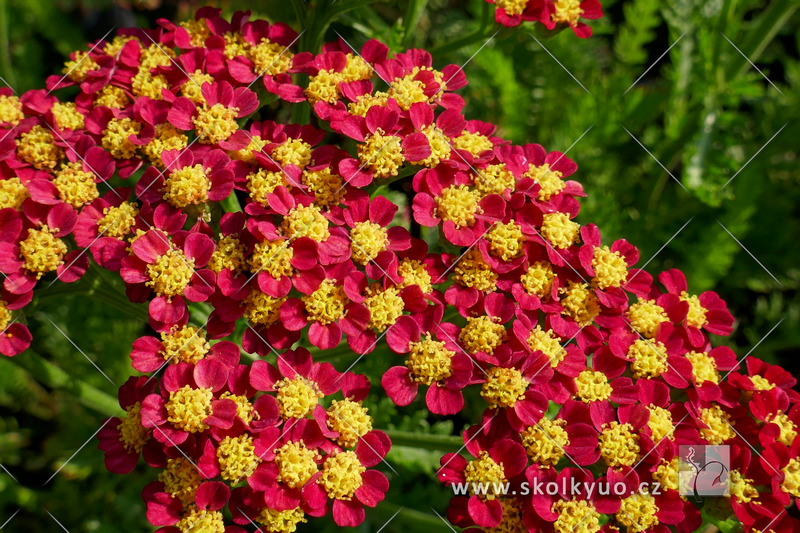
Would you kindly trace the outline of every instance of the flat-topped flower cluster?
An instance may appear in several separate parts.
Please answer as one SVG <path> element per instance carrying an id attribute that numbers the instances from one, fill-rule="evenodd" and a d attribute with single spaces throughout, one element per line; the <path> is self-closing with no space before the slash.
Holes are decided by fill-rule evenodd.
<path id="1" fill-rule="evenodd" d="M 131 365 L 140 373 L 119 390 L 124 415 L 109 420 L 99 435 L 109 471 L 128 474 L 142 459 L 159 474 L 143 493 L 149 521 L 165 532 L 295 531 L 299 523 L 330 513 L 339 526 L 357 526 L 384 497 L 390 483 L 380 467 L 392 444 L 364 406 L 371 387 L 367 378 L 322 361 L 333 349 L 380 358 L 386 370 L 378 387 L 400 407 L 416 401 L 436 416 L 461 413 L 469 388 L 485 403 L 482 419 L 464 433 L 465 453 L 444 455 L 438 475 L 444 484 L 546 482 L 568 479 L 631 486 L 630 495 L 568 494 L 513 496 L 488 491 L 455 497 L 446 516 L 456 526 L 495 532 L 695 531 L 702 521 L 696 502 L 678 492 L 678 447 L 682 444 L 728 444 L 732 450 L 730 510 L 751 531 L 792 531 L 798 522 L 783 510 L 800 496 L 800 411 L 794 378 L 779 368 L 711 344 L 710 337 L 730 335 L 734 319 L 716 293 L 690 294 L 685 276 L 675 269 L 653 276 L 635 267 L 639 251 L 625 240 L 604 243 L 596 225 L 576 223 L 584 188 L 570 179 L 578 167 L 569 157 L 536 144 L 514 145 L 497 135 L 495 125 L 466 118 L 460 90 L 468 79 L 455 64 L 438 69 L 426 50 L 395 52 L 374 39 L 355 49 L 341 39 L 316 54 L 294 50 L 294 30 L 237 13 L 229 23 L 214 9 L 200 9 L 195 20 L 151 30 L 129 29 L 72 56 L 62 74 L 48 78 L 46 90 L 0 94 L 0 270 L 4 275 L 0 307 L 0 353 L 16 356 L 32 342 L 22 311 L 45 276 L 72 283 L 85 274 L 90 262 L 120 274 L 131 302 L 148 303 L 150 333 L 133 342 Z M 407 213 L 382 195 L 386 184 L 407 177 L 412 195 Z M 315 125 L 286 123 L 285 109 L 311 105 Z M 435 228 L 441 240 L 434 253 L 419 235 L 419 226 Z M 211 312 L 205 324 L 190 320 L 192 303 L 205 303 Z M 632 490 L 645 483 L 664 487 L 657 495 Z M 57 97 L 74 84 L 78 95 L 62 101 Z"/>

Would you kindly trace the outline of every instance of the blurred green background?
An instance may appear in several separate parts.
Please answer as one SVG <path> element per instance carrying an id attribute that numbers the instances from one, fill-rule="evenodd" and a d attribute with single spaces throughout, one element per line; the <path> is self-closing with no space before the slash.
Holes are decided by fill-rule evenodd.
<path id="1" fill-rule="evenodd" d="M 489 5 L 477 0 L 465 3 L 440 0 L 385 2 L 338 0 L 339 13 L 325 37 L 332 41 L 337 30 L 356 46 L 375 36 L 396 49 L 421 46 L 434 52 L 434 66 L 463 63 L 470 83 L 464 90 L 467 117 L 499 123 L 501 135 L 518 143 L 538 142 L 551 150 L 567 150 L 580 167 L 576 177 L 589 193 L 578 221 L 598 224 L 607 242 L 623 237 L 638 246 L 651 274 L 676 266 L 686 273 L 692 292 L 714 290 L 727 300 L 738 323 L 730 342 L 741 356 L 757 345 L 752 354 L 800 374 L 800 252 L 800 176 L 797 151 L 800 134 L 800 68 L 798 3 L 785 0 L 677 0 L 665 3 L 658 0 L 604 1 L 605 19 L 593 22 L 595 37 L 579 41 L 568 30 L 550 37 L 528 26 L 496 32 Z M 143 465 L 128 477 L 106 473 L 95 440 L 87 441 L 114 410 L 116 389 L 130 374 L 128 355 L 131 341 L 145 332 L 142 309 L 120 311 L 121 283 L 108 275 L 70 287 L 53 287 L 43 292 L 24 316 L 36 338 L 30 352 L 0 362 L 0 482 L 0 526 L 6 531 L 54 531 L 60 524 L 71 532 L 149 531 L 139 493 L 152 476 Z M 18 92 L 42 87 L 46 75 L 60 71 L 65 55 L 119 26 L 153 26 L 157 18 L 185 19 L 204 3 L 149 0 L 112 3 L 93 0 L 0 0 L 0 74 Z M 449 530 L 432 514 L 431 507 L 443 514 L 450 494 L 431 480 L 441 452 L 397 447 L 387 459 L 395 469 L 388 501 L 426 512 L 429 530 Z M 400 411 L 373 394 L 376 427 L 449 435 L 464 427 L 465 418 L 425 419 L 417 403 Z M 250 8 L 258 15 L 298 26 L 297 16 L 316 4 L 270 2 L 256 7 L 251 1 L 216 2 L 227 12 Z M 369 514 L 362 531 L 377 531 L 397 508 L 388 504 Z M 384 531 L 404 531 L 420 517 L 404 511 Z M 368 357 L 353 370 L 378 377 L 385 366 Z M 86 359 L 96 362 L 108 379 Z"/>

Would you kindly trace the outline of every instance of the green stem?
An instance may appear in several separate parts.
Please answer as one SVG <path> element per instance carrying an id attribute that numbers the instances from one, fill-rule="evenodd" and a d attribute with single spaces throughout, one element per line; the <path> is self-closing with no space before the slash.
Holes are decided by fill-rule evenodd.
<path id="1" fill-rule="evenodd" d="M 403 446 L 421 449 L 434 450 L 453 452 L 457 451 L 463 447 L 464 443 L 462 438 L 457 436 L 430 434 L 392 430 L 382 430 L 391 438 L 393 446 Z"/>
<path id="2" fill-rule="evenodd" d="M 60 368 L 33 351 L 29 350 L 18 356 L 8 359 L 14 364 L 27 371 L 33 379 L 48 387 L 73 396 L 81 404 L 105 416 L 117 416 L 122 412 L 117 399 L 87 383 L 70 375 Z"/>
<path id="3" fill-rule="evenodd" d="M 434 48 L 431 51 L 432 55 L 439 57 L 460 49 L 473 43 L 485 41 L 489 34 L 491 16 L 493 5 L 486 2 L 484 2 L 482 6 L 481 20 L 477 29 L 472 33 L 460 38 Z"/>
<path id="4" fill-rule="evenodd" d="M 404 29 L 402 45 L 404 49 L 412 48 L 412 46 L 417 40 L 419 34 L 416 30 L 420 20 L 425 10 L 427 4 L 427 0 L 410 0 L 404 17 Z"/>

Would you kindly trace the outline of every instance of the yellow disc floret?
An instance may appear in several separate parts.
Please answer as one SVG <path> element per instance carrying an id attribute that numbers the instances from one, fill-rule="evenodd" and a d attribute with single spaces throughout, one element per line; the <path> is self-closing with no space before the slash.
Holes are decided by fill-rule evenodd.
<path id="1" fill-rule="evenodd" d="M 323 396 L 318 387 L 312 382 L 301 376 L 297 376 L 295 379 L 285 378 L 275 383 L 276 397 L 279 407 L 281 415 L 284 419 L 295 418 L 304 418 L 313 412 L 319 401 Z"/>
<path id="2" fill-rule="evenodd" d="M 612 252 L 609 248 L 604 246 L 595 248 L 591 265 L 596 274 L 592 279 L 593 285 L 600 289 L 606 289 L 612 287 L 618 287 L 626 281 L 628 272 L 626 261 L 619 252 Z"/>
<path id="3" fill-rule="evenodd" d="M 369 285 L 367 291 L 367 295 L 364 302 L 370 312 L 370 318 L 367 328 L 382 332 L 395 323 L 402 314 L 405 304 L 399 293 L 398 287 L 389 287 L 385 289 L 378 281 Z"/>
<path id="4" fill-rule="evenodd" d="M 312 149 L 311 145 L 299 139 L 290 139 L 272 150 L 272 158 L 281 165 L 295 165 L 303 169 L 311 162 Z"/>
<path id="5" fill-rule="evenodd" d="M 405 161 L 400 138 L 393 135 L 387 135 L 380 129 L 368 136 L 363 143 L 359 143 L 357 153 L 361 166 L 372 171 L 375 178 L 381 179 L 396 176 Z"/>
<path id="6" fill-rule="evenodd" d="M 211 414 L 211 402 L 213 398 L 213 393 L 211 389 L 203 388 L 193 388 L 188 384 L 177 390 L 170 392 L 169 399 L 166 404 L 166 409 L 168 416 L 168 421 L 178 428 L 191 433 L 201 432 L 209 428 L 205 421 Z"/>
<path id="7" fill-rule="evenodd" d="M 566 350 L 562 347 L 560 338 L 551 330 L 543 330 L 538 324 L 531 332 L 526 342 L 532 351 L 540 351 L 549 358 L 551 367 L 555 368 L 563 361 L 567 354 Z"/>
<path id="8" fill-rule="evenodd" d="M 210 349 L 210 346 L 206 339 L 205 331 L 199 328 L 186 325 L 188 326 L 175 326 L 168 332 L 163 332 L 160 334 L 163 347 L 161 354 L 165 360 L 173 364 L 181 362 L 196 364 L 206 356 Z"/>
<path id="9" fill-rule="evenodd" d="M 643 336 L 649 339 L 655 337 L 658 327 L 661 323 L 670 321 L 664 309 L 653 300 L 639 300 L 631 305 L 626 313 L 632 327 Z"/>
<path id="10" fill-rule="evenodd" d="M 606 464 L 612 467 L 617 468 L 624 466 L 634 466 L 640 456 L 640 447 L 638 435 L 633 431 L 633 427 L 629 423 L 620 424 L 615 421 L 604 425 L 601 433 L 599 437 L 599 447 L 601 455 Z"/>
<path id="11" fill-rule="evenodd" d="M 523 399 L 528 389 L 529 383 L 518 369 L 514 368 L 491 367 L 488 372 L 487 380 L 482 386 L 481 391 L 481 395 L 489 404 L 491 408 L 513 408 L 516 402 Z"/>
<path id="12" fill-rule="evenodd" d="M 480 200 L 480 193 L 476 190 L 471 189 L 465 185 L 453 185 L 443 190 L 441 196 L 436 198 L 439 216 L 444 220 L 453 222 L 456 228 L 473 225 L 475 219 L 475 215 L 480 212 L 480 208 L 478 204 Z"/>
<path id="13" fill-rule="evenodd" d="M 543 222 L 541 228 L 541 234 L 554 248 L 561 249 L 569 248 L 576 242 L 579 236 L 580 225 L 570 219 L 569 215 L 565 213 L 557 212 L 555 213 L 545 213 L 543 216 Z"/>
<path id="14" fill-rule="evenodd" d="M 84 171 L 81 162 L 73 162 L 62 165 L 52 182 L 56 186 L 60 198 L 66 203 L 76 208 L 79 208 L 97 198 L 99 194 L 95 181 L 95 177 L 92 173 Z"/>
<path id="15" fill-rule="evenodd" d="M 488 500 L 492 500 L 499 496 L 495 491 L 495 487 L 499 487 L 506 483 L 505 471 L 502 463 L 497 462 L 489 456 L 488 452 L 482 451 L 479 457 L 469 462 L 464 469 L 464 477 L 467 484 L 472 495 L 477 495 L 483 499 Z M 474 490 L 477 485 L 483 486 L 486 490 L 478 493 Z"/>
<path id="16" fill-rule="evenodd" d="M 600 519 L 601 515 L 597 511 L 591 501 L 583 500 L 558 500 L 553 504 L 552 511 L 560 515 L 553 524 L 554 533 L 597 533 L 601 528 Z"/>
<path id="17" fill-rule="evenodd" d="M 164 492 L 180 499 L 185 506 L 194 502 L 196 492 L 203 480 L 198 469 L 189 459 L 182 457 L 167 459 L 167 467 L 159 473 L 158 480 L 164 484 Z"/>
<path id="18" fill-rule="evenodd" d="M 312 294 L 301 297 L 309 316 L 309 320 L 319 322 L 326 325 L 334 322 L 345 314 L 345 307 L 349 302 L 345 294 L 344 287 L 340 285 L 336 285 L 334 280 L 326 278 Z"/>
<path id="19" fill-rule="evenodd" d="M 471 354 L 479 352 L 484 352 L 488 354 L 493 354 L 495 349 L 500 346 L 506 337 L 506 330 L 503 324 L 499 323 L 499 319 L 483 315 L 478 317 L 471 317 L 467 318 L 467 323 L 461 331 L 459 335 L 458 340 L 467 352 Z"/>
<path id="20" fill-rule="evenodd" d="M 137 402 L 126 409 L 126 415 L 117 426 L 117 430 L 121 433 L 119 439 L 128 452 L 137 454 L 141 453 L 150 436 L 148 429 L 142 426 L 141 417 L 141 403 Z"/>
<path id="21" fill-rule="evenodd" d="M 165 180 L 163 198 L 172 205 L 179 208 L 183 208 L 189 205 L 196 205 L 208 202 L 208 192 L 211 186 L 211 182 L 201 164 L 197 164 L 190 167 L 185 167 L 172 171 Z"/>
<path id="22" fill-rule="evenodd" d="M 575 382 L 577 387 L 576 398 L 586 403 L 591 403 L 597 401 L 604 401 L 610 398 L 613 391 L 607 377 L 604 373 L 588 369 L 580 373 Z"/>
<path id="23" fill-rule="evenodd" d="M 264 508 L 254 520 L 262 525 L 267 533 L 294 533 L 297 529 L 298 524 L 308 522 L 305 517 L 305 513 L 302 508 L 298 507 L 294 509 L 281 511 L 268 508 Z"/>
<path id="24" fill-rule="evenodd" d="M 350 232 L 352 256 L 353 260 L 362 265 L 366 265 L 371 260 L 375 259 L 379 253 L 385 250 L 389 243 L 387 230 L 378 224 L 370 221 L 366 221 L 356 223 Z"/>
<path id="25" fill-rule="evenodd" d="M 730 420 L 731 415 L 724 411 L 720 406 L 715 404 L 711 407 L 706 409 L 702 409 L 700 415 L 701 421 L 708 427 L 700 428 L 700 435 L 712 445 L 719 445 L 730 439 L 734 438 L 736 434 L 732 426 L 734 423 Z"/>
<path id="26" fill-rule="evenodd" d="M 686 323 L 691 327 L 702 328 L 707 322 L 706 314 L 707 310 L 701 304 L 698 296 L 694 295 L 689 296 L 686 292 L 682 292 L 680 296 L 682 301 L 688 302 L 689 306 L 686 319 Z"/>
<path id="27" fill-rule="evenodd" d="M 361 401 L 358 402 L 348 399 L 342 400 L 333 400 L 327 411 L 328 416 L 327 423 L 330 429 L 340 434 L 335 441 L 340 445 L 347 448 L 353 448 L 358 443 L 359 439 L 371 431 L 373 427 L 373 419 L 368 413 L 368 409 L 363 406 Z"/>
<path id="28" fill-rule="evenodd" d="M 56 125 L 60 130 L 78 130 L 83 128 L 85 123 L 85 117 L 77 108 L 75 103 L 71 102 L 62 103 L 57 101 L 51 109 Z"/>
<path id="29" fill-rule="evenodd" d="M 481 251 L 474 247 L 468 250 L 458 261 L 453 270 L 453 280 L 460 285 L 469 288 L 475 288 L 483 292 L 491 292 L 497 289 L 496 283 L 498 275 L 491 266 L 483 258 Z"/>
<path id="30" fill-rule="evenodd" d="M 280 240 L 270 241 L 266 240 L 256 244 L 249 261 L 250 269 L 254 274 L 262 271 L 266 272 L 273 278 L 278 279 L 284 276 L 291 276 L 294 271 L 291 262 L 293 255 L 293 251 L 288 240 Z"/>
<path id="31" fill-rule="evenodd" d="M 720 380 L 720 376 L 717 370 L 715 358 L 710 357 L 706 352 L 695 352 L 693 351 L 686 354 L 686 357 L 692 365 L 692 370 L 695 383 L 699 386 L 706 382 L 718 384 Z"/>
<path id="32" fill-rule="evenodd" d="M 621 508 L 615 515 L 618 522 L 628 528 L 628 531 L 645 531 L 650 530 L 660 523 L 657 515 L 659 509 L 653 496 L 644 492 L 637 492 L 621 500 Z"/>
<path id="33" fill-rule="evenodd" d="M 197 115 L 193 120 L 199 142 L 205 144 L 215 144 L 228 138 L 238 129 L 236 118 L 239 110 L 235 108 L 230 108 L 218 103 L 210 107 L 206 106 L 199 109 Z"/>
<path id="34" fill-rule="evenodd" d="M 427 270 L 422 262 L 418 260 L 407 258 L 403 258 L 398 265 L 398 273 L 404 280 L 397 286 L 401 289 L 414 285 L 418 285 L 423 293 L 427 294 L 431 292 L 433 288 L 431 275 Z"/>
<path id="35" fill-rule="evenodd" d="M 247 263 L 245 256 L 246 249 L 243 243 L 234 235 L 220 236 L 214 252 L 208 264 L 208 268 L 219 274 L 223 269 L 228 269 L 235 273 L 241 272 L 246 267 Z"/>
<path id="36" fill-rule="evenodd" d="M 317 473 L 319 469 L 318 464 L 320 457 L 317 451 L 308 448 L 303 441 L 294 442 L 290 441 L 278 448 L 275 453 L 275 462 L 278 468 L 278 473 L 277 480 L 294 489 L 298 489 L 304 486 L 313 475 Z"/>
<path id="37" fill-rule="evenodd" d="M 518 257 L 522 254 L 525 238 L 519 225 L 513 219 L 506 223 L 497 223 L 486 235 L 486 239 L 489 245 L 489 250 L 492 255 L 504 261 L 509 261 Z"/>
<path id="38" fill-rule="evenodd" d="M 327 457 L 323 465 L 322 474 L 318 480 L 319 483 L 331 499 L 346 500 L 351 500 L 356 492 L 363 484 L 362 474 L 367 471 L 353 451 L 344 451 L 332 456 Z"/>
<path id="39" fill-rule="evenodd" d="M 283 235 L 289 238 L 309 237 L 317 242 L 321 242 L 327 240 L 330 235 L 328 219 L 324 216 L 318 207 L 313 204 L 308 206 L 298 206 L 292 209 L 285 217 L 280 227 Z"/>
<path id="40" fill-rule="evenodd" d="M 28 189 L 21 181 L 18 177 L 13 177 L 0 180 L 0 209 L 11 208 L 18 210 L 22 207 L 23 202 L 29 197 Z"/>
<path id="41" fill-rule="evenodd" d="M 148 264 L 146 270 L 150 280 L 145 284 L 153 289 L 157 294 L 166 296 L 171 299 L 182 294 L 191 281 L 194 271 L 194 260 L 186 257 L 182 251 L 175 249 L 170 249 L 165 253 L 154 263 Z"/>
<path id="42" fill-rule="evenodd" d="M 22 109 L 22 105 L 17 96 L 9 95 L 10 96 L 0 95 L 0 123 L 16 125 L 25 118 Z"/>
<path id="43" fill-rule="evenodd" d="M 268 327 L 278 322 L 280 318 L 280 309 L 286 298 L 275 298 L 264 293 L 256 289 L 252 289 L 242 304 L 245 306 L 244 316 L 251 324 Z"/>
<path id="44" fill-rule="evenodd" d="M 174 526 L 182 533 L 224 533 L 225 527 L 223 516 L 220 511 L 208 511 L 197 508 L 195 504 L 190 504 L 184 512 L 180 521 Z"/>
<path id="45" fill-rule="evenodd" d="M 113 118 L 108 122 L 101 141 L 102 147 L 113 157 L 117 159 L 131 159 L 136 153 L 137 145 L 130 141 L 129 136 L 136 136 L 140 133 L 142 125 L 130 118 L 125 118 L 119 119 Z"/>
<path id="46" fill-rule="evenodd" d="M 566 187 L 563 181 L 561 172 L 550 170 L 549 164 L 545 164 L 540 166 L 531 165 L 523 177 L 532 179 L 541 186 L 537 196 L 540 201 L 547 201 L 551 198 L 559 193 Z"/>
<path id="47" fill-rule="evenodd" d="M 243 434 L 236 437 L 226 436 L 219 443 L 217 447 L 216 453 L 220 468 L 220 476 L 224 479 L 236 483 L 245 478 L 249 477 L 257 467 L 260 461 L 256 454 L 253 439 L 250 435 Z"/>
<path id="48" fill-rule="evenodd" d="M 520 281 L 523 287 L 528 294 L 537 296 L 541 299 L 545 299 L 551 295 L 552 286 L 556 276 L 549 262 L 541 261 L 537 261 L 531 265 L 525 273 L 520 277 Z"/>
<path id="49" fill-rule="evenodd" d="M 456 353 L 447 349 L 444 342 L 433 340 L 430 335 L 426 335 L 418 342 L 411 342 L 409 346 L 409 354 L 406 365 L 410 372 L 410 378 L 416 382 L 429 385 L 447 378 L 452 374 L 452 358 Z"/>
<path id="50" fill-rule="evenodd" d="M 489 165 L 485 168 L 480 170 L 478 174 L 474 179 L 475 187 L 481 194 L 482 197 L 494 194 L 503 194 L 506 190 L 514 191 L 516 187 L 516 179 L 512 173 L 502 164 Z"/>
<path id="51" fill-rule="evenodd" d="M 565 428 L 567 420 L 561 419 L 552 420 L 544 418 L 540 421 L 538 425 L 530 426 L 523 431 L 521 435 L 522 443 L 532 461 L 537 464 L 547 467 L 555 466 L 565 454 L 564 448 L 569 445 L 569 436 Z"/>
<path id="52" fill-rule="evenodd" d="M 668 370 L 667 360 L 668 356 L 666 349 L 663 343 L 653 340 L 647 341 L 643 339 L 637 339 L 629 348 L 627 354 L 629 359 L 632 359 L 631 366 L 632 375 L 637 379 L 651 379 L 659 376 Z"/>
<path id="53" fill-rule="evenodd" d="M 30 164 L 38 170 L 55 168 L 64 156 L 64 150 L 55 144 L 55 140 L 50 130 L 42 126 L 36 125 L 26 132 L 20 135 L 16 142 L 17 144 L 17 155 L 21 160 Z"/>
<path id="54" fill-rule="evenodd" d="M 51 230 L 48 226 L 44 226 L 40 229 L 29 228 L 27 237 L 19 243 L 20 254 L 23 260 L 23 267 L 38 279 L 47 273 L 56 270 L 63 262 L 63 258 L 67 251 L 67 246 L 61 239 L 55 236 L 56 230 Z"/>
<path id="55" fill-rule="evenodd" d="M 599 301 L 593 290 L 586 283 L 568 282 L 567 287 L 562 287 L 559 291 L 562 296 L 560 302 L 564 309 L 563 313 L 570 317 L 581 326 L 586 326 L 592 323 L 601 311 Z"/>
<path id="56" fill-rule="evenodd" d="M 117 207 L 111 206 L 103 209 L 103 217 L 97 222 L 98 233 L 102 235 L 119 239 L 125 239 L 131 232 L 136 223 L 136 218 L 139 213 L 138 207 L 134 204 L 125 200 Z"/>

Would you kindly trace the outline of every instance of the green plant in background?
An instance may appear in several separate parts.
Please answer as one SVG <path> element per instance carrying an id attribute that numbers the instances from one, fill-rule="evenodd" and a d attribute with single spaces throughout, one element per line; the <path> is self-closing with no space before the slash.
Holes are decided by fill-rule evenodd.
<path id="1" fill-rule="evenodd" d="M 795 140 L 800 134 L 797 88 L 800 78 L 798 6 L 791 1 L 657 1 L 605 2 L 606 18 L 594 24 L 595 36 L 576 47 L 573 35 L 496 29 L 490 3 L 474 1 L 463 6 L 445 1 L 371 2 L 339 0 L 320 18 L 302 2 L 256 6 L 235 0 L 221 3 L 226 15 L 252 7 L 255 16 L 291 22 L 295 28 L 313 28 L 301 37 L 301 46 L 314 50 L 339 34 L 358 45 L 374 37 L 394 48 L 421 47 L 431 50 L 438 65 L 463 64 L 471 83 L 462 91 L 470 117 L 500 124 L 502 137 L 518 143 L 535 142 L 566 152 L 580 164 L 577 178 L 589 193 L 578 220 L 600 225 L 608 242 L 624 237 L 638 246 L 652 273 L 679 266 L 686 274 L 693 292 L 717 290 L 740 321 L 730 342 L 741 347 L 758 346 L 757 356 L 798 373 L 797 362 L 789 357 L 800 347 L 800 304 L 796 236 L 800 231 L 799 194 Z M 81 448 L 108 416 L 119 414 L 115 390 L 131 374 L 126 356 L 148 311 L 122 298 L 122 282 L 97 273 L 73 286 L 54 286 L 40 293 L 26 317 L 36 340 L 27 356 L 0 360 L 0 464 L 0 523 L 22 509 L 11 531 L 52 530 L 51 524 L 35 518 L 43 510 L 78 528 L 70 531 L 116 531 L 120 522 L 132 531 L 148 531 L 139 492 L 149 480 L 143 466 L 126 478 L 107 474 L 92 442 Z M 197 5 L 164 3 L 153 11 L 110 7 L 104 2 L 30 2 L 0 0 L 0 73 L 19 92 L 40 86 L 48 73 L 59 71 L 64 56 L 106 33 L 117 20 L 134 20 L 149 28 L 157 16 L 188 18 Z M 445 508 L 451 492 L 429 483 L 443 452 L 461 448 L 459 433 L 480 411 L 477 395 L 466 402 L 476 408 L 441 421 L 418 409 L 400 408 L 373 390 L 375 427 L 386 428 L 395 444 L 388 459 L 398 470 L 385 503 L 370 513 L 363 529 L 375 531 L 403 505 L 413 509 Z M 411 527 L 449 531 L 435 515 L 404 511 L 385 531 L 404 531 Z M 377 384 L 384 368 L 372 358 L 358 368 Z M 385 192 L 395 203 L 408 205 L 409 186 Z M 357 358 L 344 353 L 331 355 L 347 365 Z M 200 304 L 191 310 L 206 317 L 211 309 Z M 421 236 L 435 244 L 438 234 L 423 232 Z M 99 360 L 106 375 L 94 369 Z M 430 433 L 425 444 L 417 434 Z"/>

